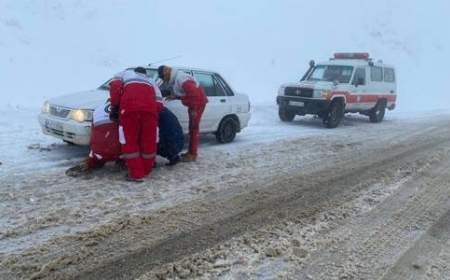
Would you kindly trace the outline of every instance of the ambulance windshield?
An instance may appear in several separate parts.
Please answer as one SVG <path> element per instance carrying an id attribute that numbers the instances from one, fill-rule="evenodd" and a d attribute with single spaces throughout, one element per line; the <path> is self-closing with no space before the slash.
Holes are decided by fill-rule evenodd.
<path id="1" fill-rule="evenodd" d="M 353 72 L 353 66 L 327 65 L 317 65 L 309 76 L 307 80 L 310 81 L 324 81 L 333 82 L 337 81 L 339 83 L 349 83 Z"/>

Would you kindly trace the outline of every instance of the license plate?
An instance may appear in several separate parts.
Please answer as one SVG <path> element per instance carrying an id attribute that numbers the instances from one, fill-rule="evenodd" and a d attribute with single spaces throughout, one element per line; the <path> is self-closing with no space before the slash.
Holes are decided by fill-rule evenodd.
<path id="1" fill-rule="evenodd" d="M 304 102 L 292 101 L 291 102 L 290 100 L 289 105 L 293 106 L 304 107 Z"/>
<path id="2" fill-rule="evenodd" d="M 46 120 L 45 123 L 45 127 L 49 129 L 52 129 L 62 131 L 63 129 L 63 125 L 61 123 L 49 120 Z"/>

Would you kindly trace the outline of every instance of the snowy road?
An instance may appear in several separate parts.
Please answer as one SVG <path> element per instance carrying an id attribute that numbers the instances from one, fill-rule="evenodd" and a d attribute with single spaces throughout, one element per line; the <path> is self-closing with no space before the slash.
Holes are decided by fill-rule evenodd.
<path id="1" fill-rule="evenodd" d="M 282 276 L 295 279 L 298 274 L 313 279 L 348 277 L 372 277 L 382 270 L 395 275 L 414 272 L 405 269 L 405 262 L 418 262 L 420 272 L 434 280 L 449 271 L 445 261 L 449 257 L 448 232 L 449 191 L 448 168 L 450 157 L 450 114 L 445 112 L 391 114 L 383 124 L 371 124 L 364 118 L 352 115 L 345 118 L 344 125 L 334 130 L 323 129 L 319 119 L 301 118 L 290 124 L 279 123 L 274 107 L 256 106 L 250 127 L 239 135 L 236 142 L 228 145 L 216 145 L 212 137 L 204 137 L 199 163 L 185 164 L 172 168 L 160 167 L 142 186 L 124 182 L 122 173 L 113 172 L 113 166 L 84 178 L 66 178 L 63 170 L 86 155 L 86 149 L 61 144 L 40 134 L 35 119 L 35 114 L 25 110 L 11 110 L 0 112 L 8 118 L 1 120 L 0 140 L 1 158 L 0 175 L 0 278 L 48 278 L 89 277 L 93 279 L 132 278 L 153 279 L 157 274 L 161 277 L 264 279 Z M 434 236 L 439 232 L 444 249 L 427 252 L 435 262 L 422 264 L 409 253 Z M 373 260 L 369 268 L 353 260 Z"/>

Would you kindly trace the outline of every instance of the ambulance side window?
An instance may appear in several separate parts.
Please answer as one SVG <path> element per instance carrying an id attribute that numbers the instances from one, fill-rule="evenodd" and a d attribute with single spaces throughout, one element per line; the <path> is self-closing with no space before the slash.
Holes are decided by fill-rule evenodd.
<path id="1" fill-rule="evenodd" d="M 384 81 L 387 82 L 394 83 L 395 81 L 395 73 L 393 69 L 391 68 L 384 68 Z"/>
<path id="2" fill-rule="evenodd" d="M 352 84 L 355 85 L 366 85 L 366 73 L 365 68 L 357 68 L 355 72 L 355 73 Z"/>
<path id="3" fill-rule="evenodd" d="M 371 74 L 371 81 L 376 82 L 382 82 L 383 80 L 383 74 L 382 67 L 373 66 L 370 68 Z"/>

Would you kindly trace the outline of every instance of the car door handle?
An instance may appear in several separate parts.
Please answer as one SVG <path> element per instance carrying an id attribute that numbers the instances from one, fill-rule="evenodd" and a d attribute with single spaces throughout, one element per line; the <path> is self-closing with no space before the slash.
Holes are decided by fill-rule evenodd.
<path id="1" fill-rule="evenodd" d="M 225 103 L 226 101 L 226 99 L 220 99 L 221 104 L 222 103 Z"/>

